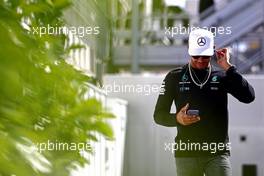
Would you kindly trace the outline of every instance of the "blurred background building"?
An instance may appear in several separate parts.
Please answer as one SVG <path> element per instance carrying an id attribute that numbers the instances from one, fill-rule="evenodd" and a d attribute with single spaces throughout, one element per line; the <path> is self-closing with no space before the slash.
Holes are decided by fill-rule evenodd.
<path id="1" fill-rule="evenodd" d="M 216 49 L 227 46 L 232 49 L 232 62 L 236 64 L 239 70 L 243 73 L 250 73 L 259 74 L 263 73 L 263 34 L 263 5 L 263 1 L 259 0 L 252 0 L 254 1 L 244 0 L 240 1 L 234 0 L 215 1 L 211 0 L 200 1 L 196 0 L 176 1 L 164 1 L 160 0 L 154 1 L 149 0 L 143 1 L 138 0 L 137 7 L 128 1 L 122 4 L 128 4 L 131 6 L 118 4 L 117 7 L 124 10 L 117 10 L 117 14 L 113 16 L 113 64 L 122 70 L 131 70 L 131 68 L 138 68 L 132 72 L 149 71 L 157 71 L 171 68 L 181 65 L 186 62 L 188 58 L 187 52 L 187 39 L 188 35 L 180 34 L 176 34 L 172 35 L 166 31 L 169 27 L 193 27 L 191 26 L 205 27 L 230 28 L 232 34 L 226 35 L 216 35 Z M 132 26 L 133 16 L 137 22 Z M 134 10 L 137 15 L 132 15 L 134 8 L 139 10 Z M 174 28 L 174 32 L 177 33 L 176 28 Z"/>

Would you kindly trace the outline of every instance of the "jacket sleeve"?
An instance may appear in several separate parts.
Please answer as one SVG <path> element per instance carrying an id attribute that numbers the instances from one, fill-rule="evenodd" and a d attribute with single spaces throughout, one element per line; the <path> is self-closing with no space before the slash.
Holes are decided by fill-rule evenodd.
<path id="1" fill-rule="evenodd" d="M 168 73 L 163 81 L 161 88 L 160 94 L 159 94 L 157 102 L 155 107 L 154 114 L 154 120 L 157 124 L 169 127 L 173 127 L 177 125 L 176 118 L 176 114 L 174 113 L 170 113 L 171 106 L 174 98 L 175 96 L 175 86 L 173 85 L 176 85 L 173 77 L 173 75 L 170 71 L 170 73 Z"/>
<path id="2" fill-rule="evenodd" d="M 254 89 L 242 75 L 238 73 L 236 68 L 234 67 L 236 66 L 231 66 L 226 72 L 225 86 L 227 90 L 227 92 L 234 96 L 236 98 L 241 102 L 245 103 L 249 103 L 253 102 L 255 98 L 255 94 Z"/>

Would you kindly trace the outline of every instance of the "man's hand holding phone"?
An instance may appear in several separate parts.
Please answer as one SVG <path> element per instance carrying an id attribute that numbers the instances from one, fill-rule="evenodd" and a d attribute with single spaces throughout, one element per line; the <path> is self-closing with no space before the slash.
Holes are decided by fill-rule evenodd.
<path id="1" fill-rule="evenodd" d="M 176 118 L 177 122 L 181 124 L 182 125 L 187 126 L 185 125 L 190 125 L 199 121 L 200 119 L 200 118 L 199 114 L 196 113 L 200 113 L 197 110 L 193 111 L 195 110 L 189 111 L 188 115 L 187 113 L 189 106 L 188 102 L 176 115 Z"/>

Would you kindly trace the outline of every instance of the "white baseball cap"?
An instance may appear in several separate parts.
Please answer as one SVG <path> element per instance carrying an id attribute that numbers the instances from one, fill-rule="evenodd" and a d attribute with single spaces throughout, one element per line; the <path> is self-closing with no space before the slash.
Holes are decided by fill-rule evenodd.
<path id="1" fill-rule="evenodd" d="M 205 29 L 197 29 L 192 31 L 191 30 L 189 37 L 189 47 L 188 52 L 190 56 L 212 56 L 214 53 L 214 37 L 213 33 Z"/>

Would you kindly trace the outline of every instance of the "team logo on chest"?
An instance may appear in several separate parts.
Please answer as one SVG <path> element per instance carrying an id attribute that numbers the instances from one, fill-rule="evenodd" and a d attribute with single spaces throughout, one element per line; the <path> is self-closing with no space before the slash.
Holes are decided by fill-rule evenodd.
<path id="1" fill-rule="evenodd" d="M 188 82 L 189 78 L 187 74 L 185 74 L 181 77 L 181 81 L 179 83 L 179 88 L 180 92 L 189 91 L 190 89 L 189 84 L 190 86 L 190 82 L 189 80 Z"/>
<path id="2" fill-rule="evenodd" d="M 218 90 L 219 88 L 219 86 L 218 86 L 220 82 L 219 83 L 219 78 L 216 74 L 215 76 L 213 76 L 210 83 L 211 83 L 210 89 L 213 90 Z"/>
<path id="3" fill-rule="evenodd" d="M 184 74 L 181 79 L 183 82 L 189 81 L 188 80 L 188 76 L 185 74 Z"/>
<path id="4" fill-rule="evenodd" d="M 219 79 L 218 78 L 217 76 L 213 76 L 212 78 L 212 82 L 215 82 Z"/>

